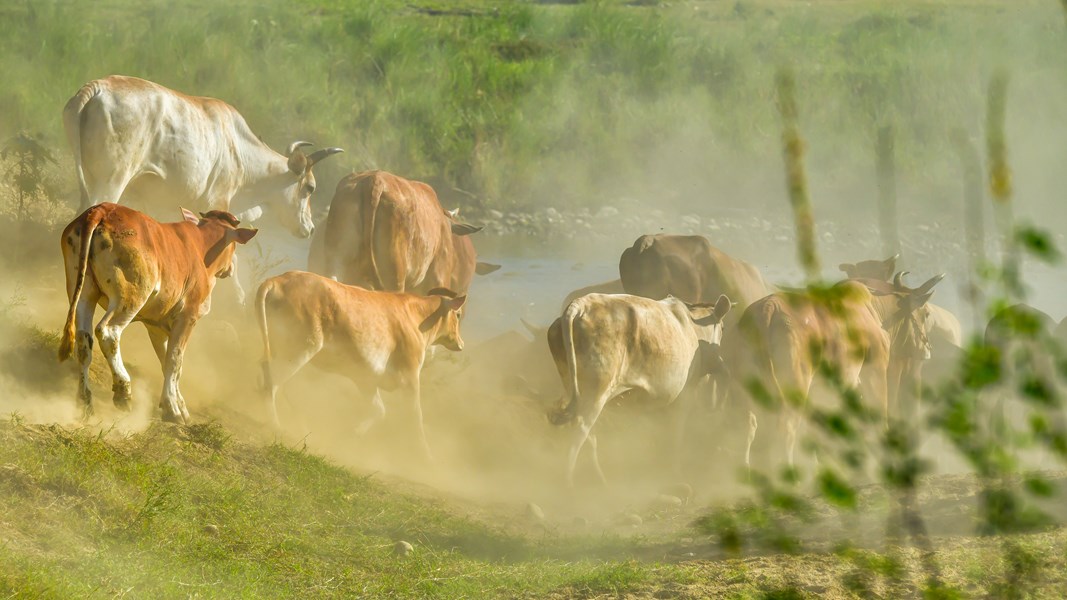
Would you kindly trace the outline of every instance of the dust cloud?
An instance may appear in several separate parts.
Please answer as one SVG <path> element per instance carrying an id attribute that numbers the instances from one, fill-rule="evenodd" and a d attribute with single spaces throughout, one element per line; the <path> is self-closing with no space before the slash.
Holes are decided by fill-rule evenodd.
<path id="1" fill-rule="evenodd" d="M 618 404 L 610 406 L 597 424 L 600 458 L 610 485 L 599 488 L 585 454 L 579 462 L 579 489 L 569 491 L 564 482 L 565 457 L 573 428 L 551 426 L 545 416 L 564 394 L 544 340 L 523 331 L 519 317 L 547 327 L 571 290 L 617 277 L 618 256 L 640 233 L 701 233 L 729 254 L 758 266 L 771 283 L 798 284 L 801 280 L 785 193 L 774 110 L 772 69 L 762 64 L 750 145 L 741 155 L 699 111 L 716 109 L 676 98 L 690 118 L 620 151 L 642 156 L 634 171 L 614 172 L 583 163 L 560 164 L 548 157 L 541 204 L 527 209 L 534 216 L 549 207 L 564 211 L 564 219 L 538 234 L 495 235 L 492 226 L 474 239 L 481 259 L 504 265 L 499 272 L 475 279 L 463 328 L 468 349 L 454 354 L 440 349 L 424 370 L 422 403 L 427 434 L 437 462 L 426 464 L 420 460 L 405 397 L 385 392 L 386 419 L 364 436 L 354 430 L 370 411 L 370 399 L 345 378 L 308 367 L 285 386 L 278 406 L 284 429 L 272 431 L 260 382 L 261 340 L 249 307 L 237 306 L 227 281 L 216 286 L 212 313 L 199 324 L 189 346 L 181 384 L 194 421 L 217 420 L 247 439 L 305 447 L 361 472 L 410 480 L 461 502 L 514 507 L 534 502 L 561 524 L 578 517 L 606 524 L 625 511 L 647 507 L 664 489 L 687 482 L 701 506 L 734 498 L 745 489 L 739 482 L 744 423 L 729 408 L 715 407 L 709 390 L 703 390 L 690 424 L 680 473 L 671 468 L 672 431 L 667 409 Z M 893 90 L 895 96 L 913 94 L 921 100 L 888 107 L 898 126 L 899 223 L 904 251 L 902 263 L 918 281 L 938 272 L 950 273 L 933 299 L 964 318 L 967 309 L 958 292 L 965 279 L 960 208 L 963 182 L 953 157 L 927 163 L 913 158 L 944 147 L 952 127 L 964 126 L 979 146 L 987 68 L 977 57 L 960 56 L 954 68 L 960 75 L 960 98 L 923 97 L 934 86 L 903 79 L 913 90 Z M 58 330 L 67 310 L 57 222 L 20 248 L 33 261 L 7 260 L 0 282 L 0 298 L 11 298 L 3 316 L 0 414 L 14 413 L 29 421 L 81 426 L 75 396 L 76 370 L 54 362 L 54 345 L 43 335 Z M 836 263 L 883 257 L 876 218 L 873 135 L 882 120 L 875 114 L 860 128 L 842 130 L 825 114 L 848 106 L 853 96 L 822 97 L 804 82 L 816 59 L 800 58 L 795 66 L 801 80 L 801 129 L 809 148 L 808 167 L 824 276 L 837 279 Z M 1016 171 L 1018 215 L 1058 231 L 1067 216 L 1058 206 L 1067 183 L 1067 107 L 1060 101 L 1067 86 L 1067 72 L 1035 72 L 1024 67 L 1033 48 L 1007 30 L 994 45 L 1005 52 L 1013 74 L 1008 120 L 1008 144 Z M 141 430 L 156 416 L 162 374 L 142 327 L 135 323 L 127 329 L 121 350 L 134 380 L 134 414 L 119 413 L 110 404 L 110 379 L 98 350 L 93 358 L 96 413 L 86 426 L 129 432 Z M 246 291 L 268 276 L 306 266 L 307 244 L 268 224 L 253 243 L 239 251 Z M 582 216 L 592 227 L 577 229 L 565 190 L 569 177 L 584 178 L 594 171 L 619 219 Z M 1066 313 L 1062 270 L 1028 264 L 1033 303 L 1057 319 Z M 564 85 L 551 105 L 564 118 L 581 120 L 585 111 Z M 961 111 L 961 122 L 922 128 L 945 115 L 942 99 Z M 321 210 L 334 183 L 322 181 L 316 203 Z M 843 154 L 870 147 L 869 169 L 860 168 L 866 161 Z M 996 248 L 992 216 L 987 216 L 991 250 Z M 544 98 L 535 99 L 528 110 L 544 110 Z M 475 211 L 471 220 L 489 219 Z"/>

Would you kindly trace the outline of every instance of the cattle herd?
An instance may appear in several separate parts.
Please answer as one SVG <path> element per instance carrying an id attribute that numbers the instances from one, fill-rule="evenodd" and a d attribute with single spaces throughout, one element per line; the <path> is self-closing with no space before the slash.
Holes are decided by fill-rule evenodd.
<path id="1" fill-rule="evenodd" d="M 759 426 L 753 395 L 767 393 L 778 401 L 784 461 L 793 463 L 798 424 L 820 365 L 829 365 L 886 420 L 909 402 L 909 390 L 928 358 L 961 347 L 960 323 L 951 313 L 929 302 L 939 275 L 912 289 L 896 271 L 896 258 L 840 265 L 848 279 L 820 292 L 777 288 L 767 283 L 756 268 L 717 249 L 703 236 L 643 235 L 620 256 L 619 279 L 574 291 L 547 332 L 547 345 L 565 392 L 550 421 L 574 427 L 566 465 L 571 482 L 579 452 L 587 445 L 601 480 L 594 427 L 608 402 L 623 395 L 647 404 L 677 404 L 680 429 L 699 389 L 745 410 L 746 463 Z M 315 186 L 314 164 L 342 149 L 328 148 L 305 155 L 306 142 L 293 142 L 284 157 L 263 144 L 233 107 L 217 99 L 188 96 L 138 78 L 115 76 L 85 84 L 67 104 L 62 114 L 74 158 L 84 211 L 63 230 L 61 241 L 70 306 L 59 351 L 60 360 L 75 356 L 82 370 L 77 395 L 87 415 L 93 410 L 88 371 L 95 337 L 112 373 L 115 405 L 128 410 L 132 386 L 119 349 L 122 332 L 132 321 L 144 322 L 165 376 L 159 403 L 164 421 L 187 421 L 190 416 L 179 387 L 185 345 L 197 321 L 208 313 L 215 280 L 235 275 L 235 245 L 247 243 L 258 231 L 240 226 L 271 212 L 295 236 L 307 238 L 315 232 L 309 205 Z M 307 272 L 293 271 L 263 281 L 255 294 L 254 309 L 264 348 L 262 365 L 266 414 L 279 426 L 273 399 L 280 388 L 308 363 L 350 378 L 373 401 L 374 416 L 359 427 L 370 427 L 386 411 L 378 390 L 401 390 L 411 401 L 418 444 L 429 459 L 420 406 L 420 373 L 433 345 L 462 351 L 460 328 L 466 296 L 474 275 L 491 273 L 496 266 L 478 262 L 470 235 L 478 230 L 443 208 L 431 186 L 379 170 L 345 176 L 337 186 L 324 227 L 313 237 Z M 137 201 L 182 212 L 182 221 L 163 224 L 123 204 Z M 103 317 L 93 326 L 96 305 L 104 308 Z M 250 206 L 234 216 L 235 206 Z"/>

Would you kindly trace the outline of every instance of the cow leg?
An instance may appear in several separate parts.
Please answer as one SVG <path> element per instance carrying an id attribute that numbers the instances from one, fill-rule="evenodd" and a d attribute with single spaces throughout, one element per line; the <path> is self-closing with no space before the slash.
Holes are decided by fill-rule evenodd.
<path id="1" fill-rule="evenodd" d="M 594 433 L 588 436 L 588 444 L 590 448 L 592 461 L 595 471 L 602 486 L 607 486 L 607 481 L 603 472 L 599 461 L 597 437 Z"/>
<path id="2" fill-rule="evenodd" d="M 604 393 L 600 398 L 584 411 L 579 398 L 578 414 L 576 419 L 577 425 L 577 430 L 572 440 L 571 447 L 569 451 L 566 476 L 569 487 L 574 487 L 574 475 L 578 456 L 582 447 L 588 439 L 598 417 L 609 398 Z"/>
<path id="3" fill-rule="evenodd" d="M 277 409 L 277 396 L 281 387 L 300 371 L 303 367 L 307 365 L 322 348 L 323 339 L 312 340 L 312 345 L 293 357 L 286 359 L 275 357 L 264 363 L 265 373 L 265 384 L 267 395 L 267 408 L 275 430 L 280 431 L 281 427 Z"/>
<path id="4" fill-rule="evenodd" d="M 424 429 L 421 402 L 420 382 L 417 374 L 411 383 L 409 392 L 411 396 L 413 419 L 413 423 L 418 440 L 424 457 L 427 462 L 434 462 L 434 458 L 427 441 Z"/>
<path id="5" fill-rule="evenodd" d="M 93 338 L 92 331 L 92 323 L 99 294 L 94 290 L 84 289 L 77 306 L 75 315 L 76 331 L 76 354 L 80 369 L 78 398 L 83 412 L 83 419 L 93 415 L 92 396 L 90 385 L 90 367 L 92 359 Z M 86 288 L 88 288 L 92 278 L 87 277 Z"/>
<path id="6" fill-rule="evenodd" d="M 372 399 L 372 406 L 374 410 L 373 414 L 359 423 L 356 428 L 357 435 L 365 435 L 369 430 L 383 419 L 386 413 L 386 409 L 381 397 L 379 388 L 376 388 Z"/>
<path id="7" fill-rule="evenodd" d="M 758 427 L 758 420 L 754 410 L 750 409 L 748 413 L 748 429 L 745 453 L 745 461 L 746 473 L 751 473 L 751 449 L 756 436 L 756 434 Z"/>
<path id="8" fill-rule="evenodd" d="M 161 403 L 163 407 L 162 417 L 165 422 L 188 422 L 189 414 L 187 409 L 178 389 L 183 365 L 184 351 L 196 321 L 193 317 L 184 316 L 177 319 L 169 334 L 165 359 L 163 388 L 161 398 Z"/>
<path id="9" fill-rule="evenodd" d="M 121 356 L 120 343 L 122 333 L 139 311 L 140 306 L 130 307 L 121 305 L 120 299 L 117 295 L 110 299 L 108 308 L 95 330 L 96 336 L 100 343 L 102 352 L 107 360 L 113 376 L 113 401 L 116 407 L 124 411 L 129 411 L 132 396 L 131 385 L 131 379 L 125 367 Z"/>
<path id="10" fill-rule="evenodd" d="M 238 257 L 235 253 L 232 257 L 232 266 L 230 279 L 231 279 L 234 290 L 237 303 L 242 307 L 246 306 L 246 293 L 241 284 L 238 274 Z"/>

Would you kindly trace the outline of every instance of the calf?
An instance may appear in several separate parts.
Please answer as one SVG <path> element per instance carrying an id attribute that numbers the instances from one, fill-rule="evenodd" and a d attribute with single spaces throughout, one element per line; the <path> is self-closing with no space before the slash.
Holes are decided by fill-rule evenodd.
<path id="1" fill-rule="evenodd" d="M 465 301 L 465 296 L 456 297 L 448 290 L 433 290 L 429 296 L 366 290 L 307 272 L 292 271 L 267 280 L 259 287 L 256 298 L 257 317 L 264 343 L 264 376 L 269 395 L 269 410 L 276 428 L 280 427 L 276 406 L 277 390 L 309 362 L 350 379 L 365 391 L 373 390 L 375 416 L 360 426 L 363 432 L 386 413 L 378 390 L 402 389 L 407 392 L 412 402 L 416 433 L 426 458 L 431 456 L 423 429 L 420 395 L 420 374 L 428 347 L 439 344 L 453 351 L 462 351 L 458 313 Z"/>
<path id="2" fill-rule="evenodd" d="M 590 441 L 594 466 L 601 481 L 606 481 L 597 458 L 595 437 L 589 435 L 607 402 L 629 390 L 640 391 L 647 401 L 667 405 L 677 400 L 687 386 L 708 373 L 705 345 L 718 345 L 722 335 L 722 319 L 732 306 L 725 294 L 713 305 L 689 305 L 672 296 L 658 301 L 630 295 L 606 295 L 593 293 L 574 300 L 550 327 L 548 342 L 568 399 L 566 407 L 549 417 L 555 425 L 577 420 L 577 430 L 571 444 L 567 466 L 567 482 L 573 486 L 574 472 L 579 453 L 586 440 Z"/>
<path id="3" fill-rule="evenodd" d="M 239 221 L 228 212 L 214 210 L 197 216 L 183 209 L 184 222 L 161 224 L 142 213 L 110 202 L 90 207 L 64 229 L 61 238 L 70 306 L 59 350 L 60 361 L 68 359 L 76 348 L 81 371 L 79 394 L 86 415 L 92 414 L 92 397 L 88 382 L 93 341 L 90 330 L 97 303 L 107 309 L 94 330 L 113 375 L 114 404 L 128 410 L 131 397 L 130 377 L 121 359 L 120 340 L 124 329 L 134 320 L 144 323 L 165 375 L 160 403 L 165 421 L 187 421 L 190 416 L 178 386 L 185 347 L 196 322 L 210 311 L 210 295 L 216 280 L 232 275 L 235 244 L 245 244 L 257 234 L 256 229 L 238 228 Z"/>

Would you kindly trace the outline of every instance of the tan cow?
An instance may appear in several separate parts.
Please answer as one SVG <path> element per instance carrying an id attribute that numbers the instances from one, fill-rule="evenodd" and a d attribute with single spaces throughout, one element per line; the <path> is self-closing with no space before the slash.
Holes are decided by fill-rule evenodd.
<path id="1" fill-rule="evenodd" d="M 462 351 L 458 314 L 465 301 L 465 296 L 456 297 L 446 290 L 435 290 L 428 296 L 365 290 L 307 272 L 291 271 L 265 281 L 259 288 L 256 298 L 256 311 L 264 343 L 264 376 L 269 395 L 269 408 L 275 427 L 280 427 L 276 406 L 276 396 L 279 388 L 309 362 L 349 378 L 364 392 L 372 391 L 375 416 L 359 427 L 363 432 L 386 413 L 378 391 L 400 389 L 408 394 L 412 403 L 418 440 L 427 458 L 431 456 L 423 428 L 420 394 L 420 374 L 428 347 L 438 344 L 455 351 Z"/>
<path id="2" fill-rule="evenodd" d="M 328 217 L 319 264 L 309 264 L 312 270 L 345 283 L 371 289 L 422 294 L 436 288 L 446 288 L 465 295 L 475 271 L 483 273 L 493 270 L 493 266 L 477 262 L 473 245 L 468 236 L 482 228 L 457 222 L 440 204 L 433 189 L 425 183 L 405 179 L 383 171 L 369 171 L 347 176 L 338 183 Z"/>
<path id="3" fill-rule="evenodd" d="M 691 303 L 709 302 L 724 294 L 738 304 L 735 316 L 729 319 L 735 322 L 743 309 L 753 302 L 773 292 L 774 288 L 766 283 L 757 269 L 748 263 L 733 258 L 716 248 L 703 236 L 690 236 L 658 234 L 641 236 L 621 256 L 619 267 L 621 281 L 626 293 L 661 300 L 669 295 Z"/>
<path id="4" fill-rule="evenodd" d="M 962 328 L 957 316 L 941 306 L 929 302 L 929 317 L 927 321 L 927 332 L 931 342 L 933 356 L 954 362 L 958 357 L 962 344 Z M 888 281 L 893 277 L 896 262 L 899 258 L 899 253 L 885 260 L 868 260 L 853 264 L 849 263 L 840 264 L 839 268 L 849 279 L 867 279 Z"/>
<path id="5" fill-rule="evenodd" d="M 806 409 L 811 386 L 819 365 L 825 363 L 835 366 L 845 384 L 859 390 L 868 404 L 878 407 L 887 421 L 900 372 L 929 355 L 929 342 L 925 333 L 926 303 L 931 295 L 930 290 L 941 278 L 936 276 L 918 289 L 875 296 L 862 282 L 849 280 L 836 284 L 833 295 L 813 295 L 807 292 L 780 291 L 749 305 L 721 350 L 734 385 L 734 393 L 752 394 L 754 386 L 775 400 L 785 431 L 786 458 L 793 466 L 799 416 Z M 750 411 L 745 463 L 751 466 L 751 449 L 758 425 L 755 413 Z"/>
<path id="6" fill-rule="evenodd" d="M 658 301 L 630 295 L 606 295 L 593 293 L 574 300 L 550 327 L 548 337 L 550 349 L 566 391 L 567 405 L 560 411 L 550 416 L 553 423 L 561 424 L 576 420 L 577 428 L 570 447 L 567 466 L 567 482 L 573 486 L 577 458 L 584 443 L 590 442 L 594 467 L 602 482 L 606 480 L 600 467 L 592 430 L 606 404 L 624 392 L 639 392 L 647 402 L 666 405 L 676 401 L 686 388 L 708 373 L 706 345 L 718 345 L 722 336 L 722 320 L 732 305 L 726 296 L 720 296 L 714 305 L 688 305 L 679 299 L 671 297 Z M 680 435 L 675 435 L 675 443 L 681 444 Z M 684 411 L 678 411 L 679 418 L 684 418 Z"/>
<path id="7" fill-rule="evenodd" d="M 235 244 L 246 244 L 258 231 L 240 227 L 236 217 L 222 210 L 202 213 L 200 218 L 183 209 L 184 222 L 162 224 L 135 210 L 106 202 L 89 208 L 64 229 L 61 238 L 70 308 L 59 349 L 60 361 L 68 359 L 76 348 L 81 371 L 79 395 L 87 415 L 93 411 L 89 377 L 93 340 L 90 332 L 97 303 L 105 307 L 105 313 L 94 330 L 113 375 L 114 403 L 127 410 L 131 399 L 130 377 L 121 359 L 120 342 L 123 331 L 132 321 L 144 322 L 163 369 L 164 381 L 160 402 L 164 421 L 188 421 L 189 413 L 178 387 L 185 347 L 197 321 L 210 311 L 210 295 L 217 279 L 231 276 Z"/>
<path id="8" fill-rule="evenodd" d="M 853 279 L 876 279 L 884 281 L 890 280 L 896 272 L 896 262 L 901 255 L 898 253 L 884 260 L 867 260 L 856 263 L 843 263 L 839 264 L 839 269 L 845 273 L 848 278 Z"/>
<path id="9" fill-rule="evenodd" d="M 577 289 L 569 293 L 564 300 L 561 307 L 561 311 L 565 309 L 573 300 L 592 293 L 609 294 L 620 294 L 625 293 L 621 279 L 616 279 L 609 281 L 591 285 Z M 533 328 L 530 332 L 534 333 Z M 529 325 L 526 326 L 529 330 Z"/>

